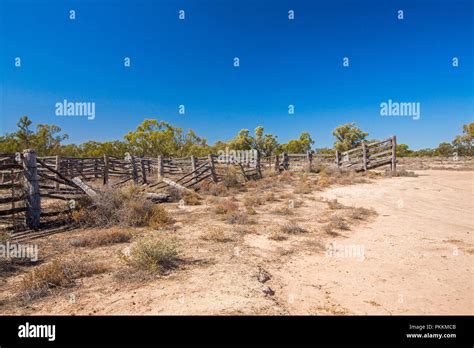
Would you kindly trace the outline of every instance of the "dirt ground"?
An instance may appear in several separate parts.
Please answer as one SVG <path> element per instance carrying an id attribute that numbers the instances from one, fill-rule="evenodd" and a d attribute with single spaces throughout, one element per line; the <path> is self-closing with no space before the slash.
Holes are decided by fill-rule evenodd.
<path id="1" fill-rule="evenodd" d="M 60 257 L 101 260 L 109 266 L 108 272 L 81 279 L 75 287 L 53 290 L 49 296 L 26 302 L 16 301 L 17 288 L 23 276 L 36 266 L 21 266 L 0 275 L 0 314 L 55 314 L 78 315 L 111 314 L 198 314 L 326 315 L 371 314 L 474 314 L 473 279 L 474 171 L 425 170 L 416 171 L 418 177 L 365 178 L 349 185 L 337 184 L 325 189 L 314 189 L 307 193 L 295 190 L 294 181 L 278 182 L 274 177 L 256 187 L 235 194 L 233 199 L 243 208 L 245 198 L 273 193 L 274 197 L 267 197 L 265 203 L 254 206 L 255 214 L 244 224 L 231 224 L 213 211 L 217 198 L 206 199 L 201 205 L 180 207 L 177 203 L 165 204 L 176 222 L 169 228 L 157 231 L 141 228 L 133 229 L 135 236 L 130 242 L 92 248 L 79 248 L 70 246 L 70 238 L 102 232 L 97 230 L 76 230 L 28 241 L 39 245 L 41 263 Z M 131 246 L 138 238 L 148 234 L 176 237 L 179 241 L 183 261 L 180 267 L 167 275 L 144 280 L 116 277 L 125 268 L 117 252 Z M 372 208 L 377 213 L 366 217 L 345 219 L 357 207 Z M 292 221 L 302 228 L 302 233 L 288 233 L 276 241 L 274 235 L 282 236 L 281 227 Z M 220 241 L 202 238 L 216 228 L 227 237 Z M 332 230 L 327 228 L 328 221 L 344 220 L 348 226 Z M 318 179 L 317 175 L 309 175 L 309 181 Z"/>

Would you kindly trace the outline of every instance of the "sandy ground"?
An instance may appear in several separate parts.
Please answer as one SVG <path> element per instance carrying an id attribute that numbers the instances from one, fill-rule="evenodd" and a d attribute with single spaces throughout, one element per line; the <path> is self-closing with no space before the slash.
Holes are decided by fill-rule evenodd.
<path id="1" fill-rule="evenodd" d="M 474 172 L 419 171 L 419 178 L 400 178 L 368 184 L 336 188 L 324 192 L 324 196 L 337 199 L 344 204 L 372 207 L 380 214 L 374 222 L 359 229 L 349 237 L 335 243 L 364 245 L 364 261 L 357 261 L 353 258 L 306 257 L 297 259 L 279 272 L 283 284 L 282 291 L 292 295 L 296 300 L 289 307 L 292 314 L 316 313 L 323 300 L 343 313 L 360 314 L 474 314 L 473 276 Z M 315 286 L 323 291 L 314 291 Z"/>
<path id="2" fill-rule="evenodd" d="M 98 231 L 81 231 L 47 237 L 40 241 L 49 258 L 67 253 L 106 261 L 112 265 L 111 272 L 82 279 L 79 287 L 60 290 L 53 295 L 20 306 L 10 298 L 20 279 L 21 273 L 0 280 L 0 314 L 71 314 L 76 315 L 111 314 L 291 314 L 473 314 L 473 247 L 474 171 L 417 171 L 420 176 L 377 179 L 367 183 L 335 187 L 295 197 L 303 203 L 289 216 L 276 215 L 273 210 L 286 202 L 282 195 L 277 201 L 256 207 L 258 224 L 245 226 L 229 225 L 213 217 L 209 204 L 182 208 L 169 206 L 177 221 L 172 230 L 163 233 L 178 236 L 184 250 L 186 261 L 180 269 L 167 276 L 144 282 L 118 281 L 113 273 L 121 267 L 116 255 L 126 244 L 90 249 L 79 248 L 72 251 L 66 240 L 75 234 L 94 233 Z M 378 215 L 366 221 L 354 223 L 349 231 L 340 231 L 338 236 L 324 234 L 320 223 L 333 213 L 322 198 L 335 199 L 347 206 L 359 206 L 375 209 Z M 309 232 L 290 236 L 287 240 L 277 241 L 268 238 L 273 231 L 290 220 L 295 220 Z M 232 240 L 225 243 L 203 241 L 199 236 L 212 226 L 223 226 Z M 328 253 L 335 248 L 345 247 L 346 253 Z M 264 282 L 258 277 L 264 272 L 271 278 Z"/>

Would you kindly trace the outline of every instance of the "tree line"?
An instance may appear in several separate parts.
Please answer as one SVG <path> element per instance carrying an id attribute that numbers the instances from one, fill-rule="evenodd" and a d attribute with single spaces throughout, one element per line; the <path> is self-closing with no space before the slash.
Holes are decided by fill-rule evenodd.
<path id="1" fill-rule="evenodd" d="M 102 142 L 96 141 L 89 141 L 79 144 L 64 144 L 69 137 L 57 125 L 39 124 L 34 129 L 28 116 L 24 116 L 17 122 L 17 131 L 0 136 L 0 152 L 5 153 L 21 152 L 23 149 L 32 148 L 36 150 L 39 156 L 47 156 L 58 155 L 70 157 L 97 157 L 106 154 L 116 157 L 123 157 L 128 152 L 140 156 L 156 157 L 160 155 L 167 157 L 205 156 L 210 153 L 216 153 L 220 150 L 257 150 L 263 158 L 284 152 L 293 153 L 305 153 L 311 149 L 315 143 L 309 132 L 303 132 L 298 139 L 293 139 L 285 143 L 280 143 L 277 136 L 265 132 L 263 126 L 256 127 L 253 134 L 247 129 L 240 130 L 235 137 L 226 141 L 218 141 L 212 145 L 207 144 L 207 140 L 199 136 L 191 129 L 185 132 L 182 128 L 176 127 L 167 122 L 154 119 L 145 119 L 136 129 L 125 134 L 122 140 L 118 140 Z M 398 144 L 397 151 L 398 156 L 452 156 L 456 154 L 460 156 L 472 156 L 473 150 L 474 123 L 463 125 L 463 133 L 459 135 L 450 143 L 444 142 L 434 149 L 410 150 L 407 144 Z M 358 146 L 364 141 L 370 142 L 375 140 L 368 140 L 368 133 L 363 131 L 354 123 L 348 123 L 335 128 L 332 133 L 335 138 L 334 147 L 315 149 L 321 153 L 333 153 L 337 150 L 342 152 Z"/>

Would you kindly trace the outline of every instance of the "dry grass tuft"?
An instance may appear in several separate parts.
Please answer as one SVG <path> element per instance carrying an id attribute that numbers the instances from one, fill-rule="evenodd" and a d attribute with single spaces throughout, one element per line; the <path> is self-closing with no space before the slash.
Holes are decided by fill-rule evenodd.
<path id="1" fill-rule="evenodd" d="M 334 237 L 341 235 L 337 232 L 335 232 L 331 224 L 327 224 L 322 227 L 322 230 L 329 235 L 333 237 Z"/>
<path id="2" fill-rule="evenodd" d="M 73 212 L 73 219 L 79 226 L 86 227 L 108 227 L 112 226 L 133 227 L 140 227 L 149 226 L 155 228 L 163 226 L 172 223 L 172 220 L 161 205 L 156 205 L 141 195 L 135 187 L 129 187 L 121 190 L 107 188 L 95 196 L 82 198 L 79 202 L 79 209 Z"/>
<path id="3" fill-rule="evenodd" d="M 312 193 L 312 188 L 310 182 L 307 180 L 302 180 L 293 191 L 296 194 L 308 194 Z"/>
<path id="4" fill-rule="evenodd" d="M 331 210 L 344 209 L 347 207 L 340 203 L 339 203 L 337 199 L 327 200 L 326 202 Z"/>
<path id="5" fill-rule="evenodd" d="M 347 222 L 343 217 L 334 215 L 330 219 L 330 224 L 331 228 L 339 230 L 350 230 L 350 228 Z"/>
<path id="6" fill-rule="evenodd" d="M 246 213 L 249 215 L 255 215 L 257 214 L 256 210 L 252 207 L 246 207 Z"/>
<path id="7" fill-rule="evenodd" d="M 70 287 L 75 285 L 77 279 L 87 277 L 106 272 L 108 269 L 104 264 L 80 261 L 66 261 L 57 259 L 48 264 L 42 265 L 25 275 L 21 281 L 20 286 L 20 298 L 29 300 L 45 296 L 49 293 L 51 289 L 56 288 Z"/>
<path id="8" fill-rule="evenodd" d="M 244 225 L 256 223 L 254 221 L 249 218 L 247 213 L 235 211 L 230 213 L 226 214 L 226 221 L 231 224 L 235 224 Z"/>
<path id="9" fill-rule="evenodd" d="M 177 243 L 174 239 L 157 238 L 152 236 L 145 237 L 138 241 L 136 243 L 131 249 L 129 256 L 122 252 L 118 255 L 133 269 L 140 272 L 148 272 L 164 274 L 173 269 L 176 268 L 179 262 L 179 253 Z"/>
<path id="10" fill-rule="evenodd" d="M 199 195 L 193 191 L 191 192 L 186 192 L 184 196 L 184 201 L 186 205 L 193 206 L 200 205 L 201 203 L 201 199 Z"/>
<path id="11" fill-rule="evenodd" d="M 130 241 L 133 235 L 128 231 L 117 229 L 112 229 L 112 230 L 96 232 L 97 233 L 93 235 L 77 237 L 70 240 L 70 245 L 77 247 L 95 247 L 114 244 L 119 243 L 124 243 Z"/>
<path id="12" fill-rule="evenodd" d="M 388 170 L 384 172 L 384 176 L 391 177 L 419 177 L 417 176 L 419 175 L 412 171 L 408 171 L 405 169 L 400 169 L 394 172 L 390 170 Z"/>
<path id="13" fill-rule="evenodd" d="M 287 215 L 291 215 L 295 212 L 293 212 L 293 208 L 289 208 L 288 205 L 284 205 L 284 206 L 279 207 L 272 210 L 272 214 L 287 216 Z"/>
<path id="14" fill-rule="evenodd" d="M 274 193 L 272 192 L 266 192 L 263 197 L 264 201 L 268 202 L 272 202 L 277 201 L 277 199 Z"/>
<path id="15" fill-rule="evenodd" d="M 299 226 L 294 222 L 291 222 L 281 226 L 280 230 L 282 233 L 291 234 L 297 234 L 306 233 L 307 231 L 307 230 Z"/>
<path id="16" fill-rule="evenodd" d="M 214 210 L 216 214 L 227 214 L 232 213 L 238 210 L 238 205 L 234 202 L 228 199 L 219 202 L 215 205 Z"/>
<path id="17" fill-rule="evenodd" d="M 199 192 L 201 193 L 210 195 L 215 196 L 224 197 L 228 196 L 230 192 L 228 188 L 221 182 L 216 184 L 217 183 L 202 181 L 199 185 Z"/>
<path id="18" fill-rule="evenodd" d="M 169 195 L 170 199 L 170 200 L 175 202 L 181 200 L 183 197 L 183 191 L 175 187 L 169 186 L 165 188 L 165 193 Z"/>
<path id="19" fill-rule="evenodd" d="M 367 218 L 376 214 L 375 210 L 361 207 L 356 207 L 358 208 L 353 208 L 349 211 L 348 216 L 350 219 L 357 220 L 366 220 Z"/>
<path id="20" fill-rule="evenodd" d="M 291 172 L 288 171 L 284 171 L 279 175 L 278 180 L 280 182 L 286 182 L 286 183 L 290 182 L 294 180 Z"/>
<path id="21" fill-rule="evenodd" d="M 257 194 L 254 193 L 253 195 L 246 195 L 243 200 L 244 206 L 247 207 L 255 207 L 263 204 L 264 203 L 262 198 Z"/>
<path id="22" fill-rule="evenodd" d="M 239 179 L 239 175 L 236 167 L 230 166 L 228 166 L 222 177 L 222 183 L 225 187 L 230 188 L 240 188 L 242 185 Z"/>
<path id="23" fill-rule="evenodd" d="M 0 234 L 0 245 L 5 245 L 11 238 L 11 234 L 7 232 L 1 231 Z"/>
<path id="24" fill-rule="evenodd" d="M 221 227 L 213 227 L 207 231 L 202 234 L 200 238 L 204 240 L 209 241 L 224 243 L 227 242 L 232 241 L 232 240 Z"/>
<path id="25" fill-rule="evenodd" d="M 268 238 L 272 240 L 279 241 L 287 240 L 289 238 L 285 234 L 279 231 L 274 231 L 272 232 L 271 232 Z"/>
<path id="26" fill-rule="evenodd" d="M 151 213 L 148 218 L 148 226 L 155 229 L 166 227 L 172 224 L 174 221 L 166 210 L 162 205 L 155 205 L 152 210 Z"/>

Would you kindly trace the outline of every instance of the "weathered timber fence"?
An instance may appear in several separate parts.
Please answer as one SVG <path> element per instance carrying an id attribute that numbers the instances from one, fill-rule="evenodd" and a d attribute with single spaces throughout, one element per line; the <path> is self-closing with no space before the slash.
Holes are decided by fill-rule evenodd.
<path id="1" fill-rule="evenodd" d="M 299 171 L 304 170 L 311 171 L 316 164 L 325 165 L 332 165 L 341 169 L 348 169 L 358 171 L 364 171 L 386 165 L 390 165 L 392 171 L 396 171 L 396 135 L 384 140 L 371 143 L 364 142 L 359 146 L 348 151 L 342 152 L 337 151 L 333 154 L 325 154 L 309 151 L 305 154 L 293 154 L 283 153 L 278 156 L 272 156 L 263 161 L 263 167 L 272 168 L 279 173 L 284 170 Z"/>
<path id="2" fill-rule="evenodd" d="M 362 171 L 390 164 L 392 172 L 396 170 L 396 136 L 372 143 L 363 143 L 358 147 L 348 151 L 331 154 L 323 154 L 311 151 L 304 154 L 293 154 L 283 153 L 279 155 L 262 158 L 258 155 L 253 162 L 240 162 L 236 160 L 224 161 L 214 154 L 203 157 L 192 156 L 177 158 L 155 157 L 141 157 L 128 155 L 123 159 L 105 155 L 101 157 L 74 158 L 57 156 L 37 157 L 34 150 L 26 150 L 21 154 L 0 154 L 0 227 L 4 224 L 18 225 L 22 223 L 35 230 L 49 218 L 62 214 L 70 213 L 75 199 L 92 192 L 84 182 L 91 181 L 96 185 L 100 182 L 107 186 L 116 187 L 128 183 L 144 186 L 154 190 L 161 190 L 171 187 L 187 190 L 196 188 L 199 183 L 206 181 L 217 183 L 223 180 L 228 169 L 232 166 L 246 181 L 262 178 L 262 171 L 266 169 L 279 172 L 287 170 L 296 171 L 311 171 L 318 165 L 330 165 L 343 169 Z"/>

